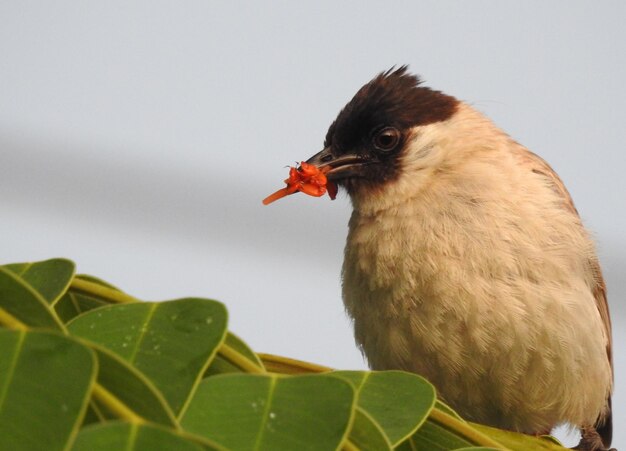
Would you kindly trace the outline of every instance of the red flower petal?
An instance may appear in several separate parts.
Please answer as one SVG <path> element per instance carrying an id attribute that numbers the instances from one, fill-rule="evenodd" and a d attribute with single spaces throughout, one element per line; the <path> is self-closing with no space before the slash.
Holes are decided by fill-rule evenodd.
<path id="1" fill-rule="evenodd" d="M 328 165 L 321 169 L 314 165 L 302 162 L 296 167 L 290 167 L 289 176 L 285 181 L 287 186 L 277 191 L 264 199 L 262 204 L 267 205 L 281 198 L 299 191 L 309 195 L 319 197 L 328 192 L 329 196 L 334 200 L 337 193 L 337 186 L 334 182 L 329 182 L 325 174 L 331 169 Z"/>

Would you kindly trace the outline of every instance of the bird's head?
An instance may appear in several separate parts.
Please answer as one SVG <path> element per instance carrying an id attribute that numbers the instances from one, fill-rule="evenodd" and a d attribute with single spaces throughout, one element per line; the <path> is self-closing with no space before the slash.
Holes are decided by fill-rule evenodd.
<path id="1" fill-rule="evenodd" d="M 328 130 L 324 144 L 324 149 L 309 159 L 307 163 L 330 168 L 326 174 L 329 179 L 344 187 L 353 198 L 361 193 L 369 193 L 397 180 L 403 173 L 405 161 L 419 155 L 428 144 L 415 143 L 421 127 L 447 120 L 455 113 L 459 102 L 455 98 L 422 86 L 420 78 L 407 72 L 407 67 L 403 66 L 380 74 L 361 88 L 339 114 Z"/>

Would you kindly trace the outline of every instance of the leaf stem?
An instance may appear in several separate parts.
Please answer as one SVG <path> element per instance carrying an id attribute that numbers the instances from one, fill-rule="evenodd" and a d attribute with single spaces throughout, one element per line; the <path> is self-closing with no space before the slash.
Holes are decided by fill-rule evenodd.
<path id="1" fill-rule="evenodd" d="M 218 352 L 221 356 L 229 361 L 241 369 L 249 373 L 256 374 L 265 374 L 266 372 L 264 369 L 258 366 L 244 356 L 233 348 L 223 342 Z"/>
<path id="2" fill-rule="evenodd" d="M 503 450 L 508 450 L 502 444 L 494 440 L 473 428 L 468 424 L 434 407 L 429 414 L 431 420 L 464 437 L 476 445 L 491 447 Z"/>
<path id="3" fill-rule="evenodd" d="M 95 399 L 96 399 L 103 404 L 113 413 L 120 418 L 136 424 L 141 424 L 146 423 L 146 420 L 130 409 L 116 397 L 114 395 L 99 384 L 95 382 L 92 393 Z"/>
<path id="4" fill-rule="evenodd" d="M 328 367 L 285 357 L 262 353 L 258 353 L 258 356 L 269 371 L 280 374 L 298 374 L 321 373 L 333 371 L 333 369 Z"/>
<path id="5" fill-rule="evenodd" d="M 349 440 L 345 440 L 345 441 L 342 448 L 345 451 L 360 451 L 360 448 L 353 443 Z"/>
<path id="6" fill-rule="evenodd" d="M 9 313 L 5 309 L 0 308 L 0 325 L 5 326 L 11 329 L 22 330 L 28 330 L 28 327 L 22 322 Z"/>
<path id="7" fill-rule="evenodd" d="M 114 303 L 130 303 L 139 302 L 139 300 L 123 292 L 109 288 L 105 286 L 78 278 L 75 277 L 72 281 L 70 287 L 71 289 L 98 297 Z"/>

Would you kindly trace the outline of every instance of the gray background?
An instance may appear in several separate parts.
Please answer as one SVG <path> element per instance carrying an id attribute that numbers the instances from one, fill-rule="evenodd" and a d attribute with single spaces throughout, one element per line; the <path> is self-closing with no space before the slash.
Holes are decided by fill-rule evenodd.
<path id="1" fill-rule="evenodd" d="M 432 1 L 387 3 L 341 2 L 280 2 L 252 3 L 193 1 L 182 2 L 0 1 L 0 257 L 3 263 L 63 256 L 76 260 L 80 271 L 95 274 L 144 299 L 157 300 L 196 295 L 220 299 L 230 308 L 230 327 L 256 349 L 343 368 L 364 368 L 341 303 L 339 273 L 350 207 L 344 194 L 335 202 L 298 195 L 264 208 L 259 200 L 282 185 L 287 166 L 319 150 L 328 125 L 355 90 L 381 70 L 406 62 L 432 86 L 472 103 L 523 144 L 547 159 L 565 180 L 587 225 L 595 232 L 608 285 L 614 328 L 616 375 L 615 408 L 616 446 L 626 447 L 625 366 L 626 281 L 622 275 L 626 260 L 623 108 L 626 100 L 625 2 L 533 1 Z"/>

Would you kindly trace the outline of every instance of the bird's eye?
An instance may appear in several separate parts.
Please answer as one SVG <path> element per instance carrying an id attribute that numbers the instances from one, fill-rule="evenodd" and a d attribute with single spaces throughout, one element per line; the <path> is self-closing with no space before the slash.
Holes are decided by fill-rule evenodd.
<path id="1" fill-rule="evenodd" d="M 385 152 L 393 150 L 398 144 L 400 140 L 401 136 L 400 131 L 393 127 L 385 127 L 373 135 L 372 142 L 373 146 L 378 150 Z"/>

